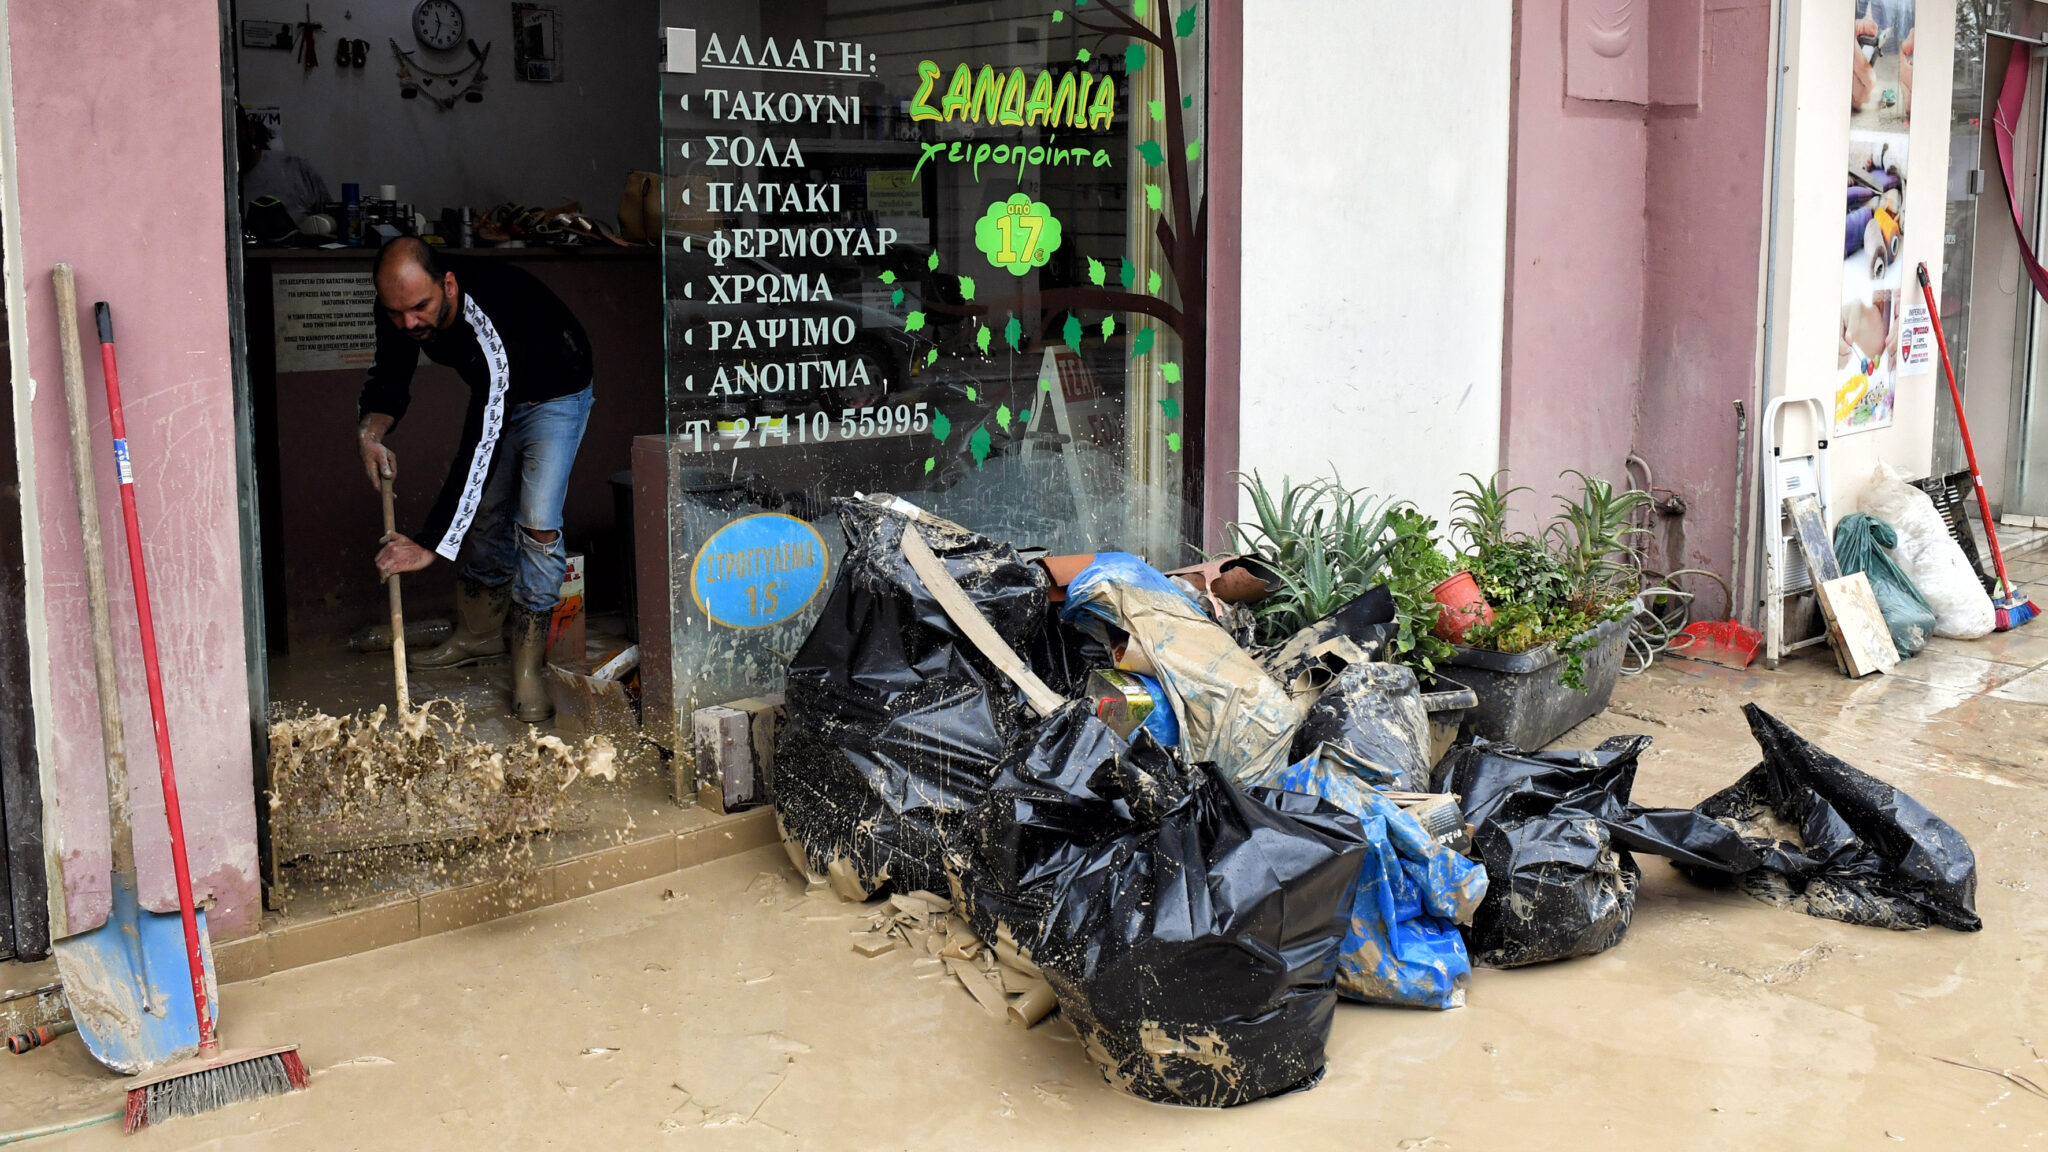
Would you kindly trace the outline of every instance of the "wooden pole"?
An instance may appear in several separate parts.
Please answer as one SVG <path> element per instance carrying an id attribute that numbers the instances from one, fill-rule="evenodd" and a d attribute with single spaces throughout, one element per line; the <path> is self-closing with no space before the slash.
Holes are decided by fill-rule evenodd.
<path id="1" fill-rule="evenodd" d="M 386 581 L 388 587 L 398 719 L 403 722 L 409 714 L 409 695 L 400 578 L 395 572 Z M 385 475 L 381 480 L 381 488 L 384 528 L 386 537 L 395 532 L 394 502 L 391 478 Z"/>

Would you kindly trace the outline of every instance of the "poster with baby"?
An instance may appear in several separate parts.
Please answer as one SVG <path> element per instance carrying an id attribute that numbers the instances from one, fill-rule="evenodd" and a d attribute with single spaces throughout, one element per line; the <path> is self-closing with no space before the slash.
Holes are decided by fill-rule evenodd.
<path id="1" fill-rule="evenodd" d="M 1847 159 L 1841 317 L 1835 409 L 1835 434 L 1844 435 L 1891 426 L 1899 365 L 1899 328 L 1907 284 L 1902 260 L 1906 221 L 1908 127 L 1911 110 L 1914 38 L 1914 0 L 1856 0 L 1851 91 L 1851 127 Z"/>

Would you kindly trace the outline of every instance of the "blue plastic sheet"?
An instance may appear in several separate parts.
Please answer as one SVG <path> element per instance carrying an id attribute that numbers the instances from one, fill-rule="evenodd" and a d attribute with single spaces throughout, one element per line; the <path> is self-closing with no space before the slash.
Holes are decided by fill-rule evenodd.
<path id="1" fill-rule="evenodd" d="M 1325 766 L 1315 754 L 1259 784 L 1321 798 L 1360 818 L 1368 844 L 1338 964 L 1338 992 L 1353 1000 L 1442 1009 L 1462 1007 L 1472 967 L 1457 924 L 1470 921 L 1488 891 L 1484 867 L 1435 842 L 1415 818 L 1350 772 Z"/>

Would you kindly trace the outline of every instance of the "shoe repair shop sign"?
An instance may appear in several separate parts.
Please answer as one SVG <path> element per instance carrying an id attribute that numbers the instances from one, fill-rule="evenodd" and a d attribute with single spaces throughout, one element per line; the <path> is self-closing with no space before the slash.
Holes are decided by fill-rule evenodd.
<path id="1" fill-rule="evenodd" d="M 714 622 L 729 627 L 746 629 L 767 627 L 787 621 L 807 607 L 825 585 L 830 555 L 821 537 L 809 523 L 786 515 L 770 513 L 744 517 L 717 530 L 703 543 L 692 571 L 692 595 L 698 607 Z"/>
<path id="2" fill-rule="evenodd" d="M 368 368 L 374 357 L 374 322 L 375 290 L 371 277 L 366 271 L 275 274 L 272 279 L 276 370 L 280 373 L 306 372 Z"/>

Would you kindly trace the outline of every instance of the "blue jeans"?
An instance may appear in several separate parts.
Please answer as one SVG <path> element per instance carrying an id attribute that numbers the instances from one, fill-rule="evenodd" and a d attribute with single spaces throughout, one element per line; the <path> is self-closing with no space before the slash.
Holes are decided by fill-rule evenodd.
<path id="1" fill-rule="evenodd" d="M 510 585 L 512 603 L 536 612 L 550 612 L 558 603 L 567 555 L 562 536 L 562 511 L 570 473 L 595 398 L 592 386 L 579 393 L 547 401 L 514 405 L 506 415 L 494 471 L 484 490 L 465 544 L 465 557 L 460 576 L 491 587 Z M 553 532 L 553 539 L 543 544 L 528 532 Z"/>

